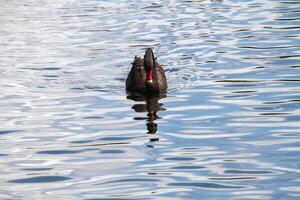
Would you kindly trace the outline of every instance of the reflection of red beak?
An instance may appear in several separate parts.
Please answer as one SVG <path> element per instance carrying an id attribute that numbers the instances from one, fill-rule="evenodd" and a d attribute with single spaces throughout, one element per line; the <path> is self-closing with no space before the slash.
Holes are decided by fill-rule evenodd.
<path id="1" fill-rule="evenodd" d="M 152 70 L 151 70 L 147 72 L 147 83 L 152 83 L 153 82 L 152 75 Z"/>
<path id="2" fill-rule="evenodd" d="M 148 112 L 148 116 L 150 119 L 154 119 L 156 116 L 156 112 L 152 111 L 150 111 Z"/>

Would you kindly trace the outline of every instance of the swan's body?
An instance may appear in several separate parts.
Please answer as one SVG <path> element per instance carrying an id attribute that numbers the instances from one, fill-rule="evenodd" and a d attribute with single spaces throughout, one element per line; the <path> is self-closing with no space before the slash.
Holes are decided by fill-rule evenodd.
<path id="1" fill-rule="evenodd" d="M 165 74 L 163 69 L 155 60 L 154 55 L 152 49 L 148 48 L 146 51 L 143 60 L 139 57 L 135 56 L 132 66 L 131 71 L 130 71 L 126 80 L 126 91 L 129 93 L 134 93 L 148 95 L 152 95 L 163 94 L 167 92 L 167 83 Z"/>

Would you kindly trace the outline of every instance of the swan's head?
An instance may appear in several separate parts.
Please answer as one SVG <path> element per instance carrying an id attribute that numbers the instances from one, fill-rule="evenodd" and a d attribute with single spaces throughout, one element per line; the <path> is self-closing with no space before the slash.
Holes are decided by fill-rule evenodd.
<path id="1" fill-rule="evenodd" d="M 148 84 L 152 84 L 153 82 L 153 70 L 155 66 L 155 61 L 154 54 L 151 48 L 147 48 L 144 56 L 144 66 L 147 73 L 147 77 L 146 79 Z"/>
<path id="2" fill-rule="evenodd" d="M 154 54 L 151 48 L 147 48 L 144 56 L 144 65 L 147 72 L 151 71 L 154 68 L 155 62 Z"/>

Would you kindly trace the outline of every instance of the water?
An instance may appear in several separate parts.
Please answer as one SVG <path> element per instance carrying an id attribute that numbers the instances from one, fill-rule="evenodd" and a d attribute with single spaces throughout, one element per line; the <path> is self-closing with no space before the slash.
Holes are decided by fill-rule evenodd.
<path id="1" fill-rule="evenodd" d="M 298 0 L 276 0 L 248 1 L 224 0 L 182 1 L 178 0 L 160 1 L 81 1 L 75 0 L 57 1 L 12 1 L 0 1 L 0 164 L 0 199 L 193 199 L 300 199 L 300 193 L 300 70 L 300 4 Z M 159 63 L 163 64 L 168 77 L 169 91 L 166 98 L 135 101 L 125 96 L 124 81 L 135 55 L 142 55 L 146 47 L 152 47 L 157 55 Z M 157 110 L 157 117 L 149 119 L 147 109 Z"/>

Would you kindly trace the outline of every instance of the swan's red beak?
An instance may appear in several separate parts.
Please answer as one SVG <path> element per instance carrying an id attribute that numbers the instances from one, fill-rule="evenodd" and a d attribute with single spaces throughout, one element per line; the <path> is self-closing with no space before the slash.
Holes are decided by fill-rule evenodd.
<path id="1" fill-rule="evenodd" d="M 152 75 L 152 70 L 151 70 L 147 72 L 147 83 L 152 83 L 153 82 Z"/>

